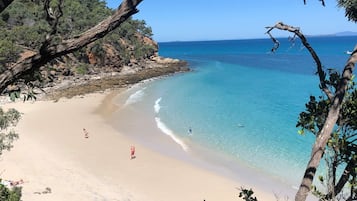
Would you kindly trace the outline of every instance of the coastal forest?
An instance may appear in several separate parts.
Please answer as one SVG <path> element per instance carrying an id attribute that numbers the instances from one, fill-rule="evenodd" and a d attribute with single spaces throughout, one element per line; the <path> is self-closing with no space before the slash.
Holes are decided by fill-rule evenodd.
<path id="1" fill-rule="evenodd" d="M 124 0 L 116 10 L 109 9 L 104 1 L 96 0 L 0 0 L 0 27 L 2 35 L 0 39 L 0 90 L 2 94 L 9 94 L 12 99 L 23 97 L 25 101 L 36 97 L 36 89 L 41 89 L 48 86 L 61 76 L 71 76 L 102 72 L 119 72 L 126 66 L 134 68 L 140 68 L 142 62 L 153 57 L 157 52 L 157 45 L 152 39 L 152 29 L 146 25 L 145 20 L 134 20 L 131 16 L 139 11 L 135 8 L 143 0 Z M 304 45 L 309 51 L 316 64 L 316 73 L 320 82 L 320 88 L 324 95 L 319 97 L 311 96 L 306 106 L 306 110 L 301 112 L 297 124 L 300 134 L 311 133 L 317 137 L 312 149 L 310 161 L 308 161 L 304 176 L 295 200 L 304 201 L 311 191 L 321 200 L 357 200 L 357 194 L 357 91 L 355 85 L 353 72 L 357 57 L 357 49 L 353 50 L 349 58 L 344 65 L 343 72 L 338 72 L 333 69 L 325 69 L 307 38 L 302 34 L 298 28 L 280 22 L 272 26 L 267 26 L 267 33 L 273 41 L 272 51 L 278 51 L 279 41 L 270 34 L 271 30 L 276 29 L 293 33 Z M 7 112 L 0 110 L 0 152 L 11 149 L 13 140 L 18 139 L 18 134 L 7 130 L 8 127 L 15 126 L 20 118 L 20 113 L 13 110 Z M 338 0 L 336 4 L 346 10 L 346 19 L 357 22 L 357 0 Z M 327 190 L 323 191 L 313 186 L 316 171 L 322 159 L 328 162 L 329 174 L 316 178 L 325 185 Z M 0 184 L 0 200 L 20 200 L 21 194 L 21 188 L 8 189 Z M 247 200 L 256 200 L 250 190 L 242 189 L 240 196 Z M 319 0 L 324 7 L 325 0 Z M 342 168 L 342 174 L 337 173 Z"/>

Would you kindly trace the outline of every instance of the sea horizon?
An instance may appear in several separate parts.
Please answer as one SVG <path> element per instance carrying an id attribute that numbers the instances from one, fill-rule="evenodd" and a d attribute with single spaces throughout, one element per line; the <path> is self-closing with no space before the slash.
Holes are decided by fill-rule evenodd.
<path id="1" fill-rule="evenodd" d="M 195 42 L 202 42 L 221 41 L 227 41 L 252 40 L 267 39 L 271 40 L 272 39 L 268 36 L 264 37 L 256 37 L 248 38 L 250 37 L 244 38 L 229 38 L 223 39 L 225 38 L 219 39 L 206 39 L 186 40 L 173 40 L 161 41 L 157 41 L 158 44 L 163 43 L 176 43 Z M 311 38 L 318 38 L 323 37 L 321 38 L 328 37 L 355 37 L 357 36 L 357 32 L 349 31 L 341 31 L 341 32 L 329 34 L 321 34 L 309 35 L 305 35 L 305 36 L 308 40 Z M 277 39 L 286 39 L 290 36 L 292 36 L 292 35 L 288 33 L 285 35 L 279 35 L 273 36 Z"/>

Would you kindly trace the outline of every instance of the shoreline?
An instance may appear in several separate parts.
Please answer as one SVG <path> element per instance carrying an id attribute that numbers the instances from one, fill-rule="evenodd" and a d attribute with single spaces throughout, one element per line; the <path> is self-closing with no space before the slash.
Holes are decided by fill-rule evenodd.
<path id="1" fill-rule="evenodd" d="M 179 142 L 175 141 L 176 136 L 172 132 L 173 137 L 165 132 L 155 120 L 157 118 L 154 113 L 157 102 L 150 100 L 152 103 L 150 112 L 147 106 L 143 107 L 140 103 L 137 105 L 133 104 L 133 106 L 129 105 L 122 107 L 115 117 L 117 120 L 111 123 L 115 129 L 141 144 L 161 154 L 163 153 L 168 156 L 176 158 L 197 167 L 208 171 L 231 180 L 239 181 L 243 187 L 248 188 L 252 188 L 255 193 L 262 191 L 267 194 L 270 194 L 282 198 L 288 197 L 293 199 L 297 190 L 296 186 L 290 185 L 275 177 L 267 174 L 259 170 L 232 158 L 227 156 L 223 153 L 218 153 L 214 151 L 193 142 L 188 139 L 182 139 L 178 138 Z M 129 89 L 119 94 L 115 102 L 122 106 L 133 93 Z M 146 129 L 144 133 L 139 129 L 132 125 L 126 125 L 126 122 L 133 122 L 138 125 L 143 125 Z M 146 88 L 144 84 L 138 84 L 137 88 Z M 307 200 L 316 200 L 311 195 Z M 151 135 L 145 135 L 150 130 Z M 183 142 L 185 146 L 181 146 L 180 142 Z M 260 196 L 260 200 L 265 197 Z"/>
<path id="2" fill-rule="evenodd" d="M 126 99 L 123 95 L 129 87 L 77 96 L 70 99 L 62 98 L 56 101 L 17 102 L 5 104 L 4 108 L 13 107 L 24 113 L 23 117 L 16 128 L 20 133 L 20 139 L 14 142 L 14 148 L 9 152 L 4 152 L 0 162 L 3 172 L 1 177 L 5 179 L 22 179 L 26 181 L 23 185 L 23 201 L 40 200 L 67 201 L 86 200 L 143 200 L 147 201 L 176 200 L 241 200 L 238 196 L 240 187 L 252 188 L 256 197 L 260 200 L 275 201 L 277 195 L 285 196 L 285 191 L 279 192 L 274 191 L 271 187 L 278 186 L 273 180 L 264 185 L 258 175 L 247 176 L 243 179 L 234 177 L 226 168 L 212 165 L 193 155 L 188 155 L 175 143 L 158 129 L 153 118 L 149 120 L 144 115 L 140 116 L 125 113 L 120 109 L 122 105 L 116 105 L 118 98 Z M 113 127 L 111 118 L 114 113 L 121 113 L 128 121 L 135 120 L 136 124 L 127 130 L 121 131 Z M 137 158 L 130 160 L 129 155 L 129 147 L 135 144 L 137 152 Z M 139 134 L 136 138 L 130 135 L 137 124 L 141 125 L 138 133 L 148 133 L 147 137 Z M 157 149 L 141 143 L 149 139 L 159 139 L 160 146 L 153 141 L 147 141 L 153 145 L 157 145 Z M 84 139 L 82 130 L 85 126 L 89 133 L 89 139 Z M 51 193 L 44 193 L 46 188 L 51 188 Z"/>
<path id="3" fill-rule="evenodd" d="M 104 110 L 113 94 L 106 92 L 85 95 L 84 97 L 75 97 L 71 99 L 61 99 L 57 102 L 46 101 L 7 103 L 4 108 L 15 108 L 24 114 L 16 129 L 20 134 L 19 140 L 15 141 L 13 150 L 3 153 L 0 164 L 3 170 L 2 179 L 22 179 L 26 181 L 23 185 L 23 194 L 22 199 L 26 201 L 39 200 L 67 201 L 76 200 L 144 200 L 148 201 L 181 200 L 239 200 L 237 188 L 242 185 L 237 182 L 215 174 L 209 171 L 194 166 L 184 161 L 151 150 L 139 144 L 112 128 L 98 112 L 98 108 L 106 114 L 110 114 L 111 110 Z M 130 160 L 129 155 L 129 146 L 135 144 L 137 151 L 137 158 Z M 265 194 L 256 189 L 256 195 L 267 200 L 274 200 L 274 196 Z M 83 126 L 89 131 L 89 138 L 85 139 L 82 132 Z M 50 193 L 45 193 L 46 188 L 52 189 Z"/>

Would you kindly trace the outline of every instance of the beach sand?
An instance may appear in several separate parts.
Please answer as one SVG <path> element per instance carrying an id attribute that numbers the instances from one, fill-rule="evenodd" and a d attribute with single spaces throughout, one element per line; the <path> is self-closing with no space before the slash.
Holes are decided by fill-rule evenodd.
<path id="1" fill-rule="evenodd" d="M 22 102 L 11 103 L 3 105 L 4 108 L 15 108 L 24 114 L 15 130 L 19 132 L 20 138 L 14 143 L 14 147 L 10 152 L 5 151 L 1 157 L 0 166 L 1 178 L 15 180 L 24 179 L 22 201 L 95 201 L 99 200 L 112 201 L 120 200 L 127 201 L 226 201 L 233 201 L 242 200 L 238 196 L 240 188 L 244 183 L 198 166 L 159 150 L 152 150 L 124 134 L 120 133 L 108 122 L 113 112 L 118 112 L 118 106 L 114 105 L 112 100 L 120 92 L 111 92 L 107 92 L 90 94 L 69 99 L 61 99 L 57 102 L 50 101 Z M 277 200 L 270 187 L 263 188 L 248 186 L 253 188 L 256 196 L 261 200 L 268 201 Z M 145 122 L 138 122 L 138 127 L 143 132 L 155 135 L 159 130 L 151 127 L 147 127 Z M 130 148 L 133 144 L 136 149 L 136 159 L 130 159 Z M 89 137 L 85 138 L 83 127 L 88 131 Z M 165 146 L 165 152 L 170 152 L 170 146 Z M 166 143 L 164 139 L 161 143 Z"/>

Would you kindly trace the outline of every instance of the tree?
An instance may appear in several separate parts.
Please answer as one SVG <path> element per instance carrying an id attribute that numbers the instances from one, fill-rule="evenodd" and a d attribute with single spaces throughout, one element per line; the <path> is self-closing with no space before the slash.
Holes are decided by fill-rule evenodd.
<path id="1" fill-rule="evenodd" d="M 327 74 L 323 69 L 321 62 L 316 53 L 307 41 L 307 40 L 298 27 L 293 27 L 280 22 L 275 25 L 268 28 L 267 34 L 270 36 L 274 43 L 273 52 L 279 47 L 279 42 L 270 34 L 271 30 L 276 29 L 287 31 L 294 33 L 294 37 L 299 37 L 303 44 L 310 53 L 316 63 L 317 71 L 320 82 L 320 87 L 326 96 L 326 100 L 322 100 L 317 103 L 314 97 L 310 97 L 310 101 L 306 106 L 309 112 L 309 108 L 318 113 L 301 113 L 299 121 L 297 125 L 302 127 L 310 131 L 316 135 L 316 138 L 307 167 L 300 186 L 295 198 L 296 201 L 305 201 L 310 190 L 316 171 L 328 145 L 332 148 L 333 153 L 330 159 L 332 171 L 332 186 L 324 197 L 324 199 L 330 199 L 342 190 L 351 175 L 352 177 L 351 183 L 356 181 L 356 146 L 353 144 L 356 140 L 354 131 L 357 127 L 351 127 L 351 113 L 357 112 L 352 108 L 355 108 L 354 102 L 347 93 L 352 78 L 354 66 L 357 61 L 357 45 L 347 62 L 341 75 L 333 71 L 329 71 L 329 80 L 325 79 Z M 348 19 L 355 22 L 357 21 L 357 1 L 353 0 L 338 0 L 338 6 L 345 8 L 345 14 Z M 337 166 L 342 161 L 348 164 L 345 167 L 344 172 L 336 185 L 335 179 Z M 351 188 L 350 197 L 346 200 L 352 200 L 356 194 L 354 190 L 355 183 L 352 183 Z M 324 0 L 320 0 L 323 6 L 325 6 Z M 337 124 L 337 131 L 334 129 Z M 349 136 L 345 134 L 351 132 Z M 356 94 L 355 90 L 352 94 Z M 306 5 L 306 0 L 303 1 Z M 342 130 L 345 132 L 340 132 Z"/>
<path id="2" fill-rule="evenodd" d="M 317 70 L 317 74 L 319 77 L 321 90 L 323 91 L 327 98 L 328 104 L 328 108 L 324 108 L 326 113 L 320 113 L 317 117 L 323 120 L 316 123 L 311 127 L 306 127 L 308 124 L 301 123 L 301 125 L 312 130 L 317 129 L 316 134 L 317 136 L 311 153 L 311 157 L 309 161 L 301 184 L 295 198 L 296 201 L 301 201 L 305 200 L 310 190 L 318 166 L 323 155 L 328 142 L 330 139 L 334 128 L 341 115 L 341 111 L 348 86 L 351 81 L 354 67 L 357 60 L 357 49 L 355 48 L 347 62 L 340 77 L 334 77 L 335 82 L 332 82 L 326 78 L 326 73 L 323 69 L 322 63 L 316 53 L 310 45 L 304 35 L 301 33 L 299 28 L 287 25 L 281 22 L 269 27 L 267 32 L 274 42 L 276 44 L 272 50 L 273 52 L 279 47 L 278 42 L 270 33 L 273 29 L 277 29 L 291 32 L 295 36 L 299 37 L 303 44 L 310 53 L 316 63 Z M 330 74 L 330 78 L 332 75 L 337 76 L 337 74 Z"/>
<path id="3" fill-rule="evenodd" d="M 117 28 L 139 10 L 136 9 L 137 5 L 143 0 L 124 0 L 112 15 L 91 28 L 77 35 L 63 39 L 58 36 L 58 28 L 59 22 L 63 14 L 62 8 L 64 1 L 62 0 L 57 1 L 45 0 L 44 3 L 44 8 L 47 21 L 51 28 L 47 33 L 39 49 L 35 54 L 26 57 L 12 64 L 10 68 L 5 69 L 0 76 L 0 92 L 4 91 L 9 84 L 13 83 L 22 76 L 23 76 L 37 69 L 56 58 L 66 55 L 80 49 L 97 40 L 102 38 Z M 13 1 L 0 1 L 0 5 L 9 5 Z"/>
<path id="4" fill-rule="evenodd" d="M 350 21 L 357 22 L 357 1 L 353 0 L 338 0 L 338 6 L 344 8 L 345 10 L 345 15 Z"/>
<path id="5" fill-rule="evenodd" d="M 337 198 L 347 200 L 357 200 L 356 181 L 357 168 L 355 168 L 357 164 L 357 143 L 356 145 L 357 129 L 357 90 L 355 86 L 355 82 L 351 80 L 348 85 L 345 97 L 342 104 L 340 114 L 327 145 L 323 156 L 326 161 L 328 171 L 326 175 L 319 175 L 318 179 L 326 189 L 322 190 L 315 186 L 312 187 L 312 193 L 319 197 L 322 200 L 334 200 Z M 297 127 L 302 127 L 301 133 L 302 135 L 306 129 L 318 137 L 318 132 L 322 127 L 328 113 L 329 108 L 331 105 L 329 100 L 322 96 L 318 98 L 311 96 L 309 101 L 306 105 L 306 111 L 300 113 L 300 115 Z M 332 69 L 329 69 L 329 76 L 328 85 L 333 85 L 337 86 L 339 81 L 340 76 L 338 72 Z M 338 174 L 338 169 L 343 170 L 342 174 Z M 349 192 L 343 192 L 349 188 Z"/>

